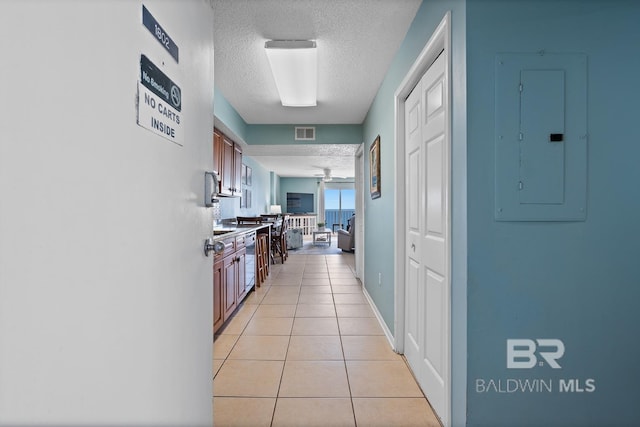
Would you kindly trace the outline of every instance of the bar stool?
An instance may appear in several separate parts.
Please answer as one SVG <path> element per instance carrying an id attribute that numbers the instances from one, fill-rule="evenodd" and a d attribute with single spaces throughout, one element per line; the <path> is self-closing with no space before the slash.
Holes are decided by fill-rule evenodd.
<path id="1" fill-rule="evenodd" d="M 255 265 L 256 271 L 256 276 L 255 283 L 258 288 L 264 280 L 264 275 L 262 257 L 262 250 L 261 248 L 262 242 L 259 238 L 259 236 L 256 236 L 255 249 L 255 259 L 256 261 Z"/>
<path id="2" fill-rule="evenodd" d="M 281 247 L 283 252 L 284 260 L 287 260 L 288 256 L 287 239 L 288 229 L 285 229 L 285 230 L 282 236 L 281 243 Z"/>
<path id="3" fill-rule="evenodd" d="M 282 221 L 279 227 L 272 231 L 271 238 L 271 256 L 273 261 L 275 262 L 275 256 L 279 254 L 281 261 L 283 265 L 287 257 L 288 253 L 286 247 L 286 235 L 288 222 L 288 218 L 289 217 L 285 216 Z"/>
<path id="4" fill-rule="evenodd" d="M 259 233 L 256 237 L 256 253 L 257 275 L 258 279 L 257 283 L 263 283 L 266 279 L 269 273 L 269 259 L 266 250 L 268 246 L 268 236 L 263 233 Z"/>
<path id="5" fill-rule="evenodd" d="M 262 253 L 262 257 L 264 264 L 263 264 L 265 276 L 265 281 L 270 272 L 270 261 L 269 254 L 270 250 L 269 245 L 269 235 L 266 233 L 262 233 L 259 235 L 263 238 Z"/>

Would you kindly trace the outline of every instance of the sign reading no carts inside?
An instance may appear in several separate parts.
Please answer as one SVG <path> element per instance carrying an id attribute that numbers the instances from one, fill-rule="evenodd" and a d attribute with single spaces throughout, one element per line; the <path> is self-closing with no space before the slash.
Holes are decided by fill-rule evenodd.
<path id="1" fill-rule="evenodd" d="M 154 65 L 145 55 L 141 55 L 140 64 L 140 80 L 138 84 L 138 113 L 137 124 L 181 146 L 184 142 L 184 137 L 181 113 L 182 96 L 180 87 Z"/>

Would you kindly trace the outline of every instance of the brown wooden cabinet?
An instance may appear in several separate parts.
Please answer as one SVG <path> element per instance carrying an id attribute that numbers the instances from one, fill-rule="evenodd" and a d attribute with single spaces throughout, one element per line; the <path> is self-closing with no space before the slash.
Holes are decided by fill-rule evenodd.
<path id="1" fill-rule="evenodd" d="M 216 258 L 214 262 L 213 295 L 213 329 L 215 333 L 223 324 L 225 320 L 223 308 L 222 273 L 223 265 L 222 258 Z"/>
<path id="2" fill-rule="evenodd" d="M 214 164 L 220 177 L 220 195 L 229 196 L 240 196 L 242 191 L 241 186 L 242 157 L 242 150 L 241 146 L 237 144 L 217 129 L 214 129 Z"/>
<path id="3" fill-rule="evenodd" d="M 238 144 L 234 144 L 233 159 L 233 179 L 234 195 L 241 196 L 242 194 L 242 148 Z"/>
<path id="4" fill-rule="evenodd" d="M 234 142 L 225 137 L 223 139 L 222 166 L 222 170 L 220 171 L 221 189 L 220 193 L 232 196 L 234 193 L 235 187 L 234 161 Z"/>
<path id="5" fill-rule="evenodd" d="M 216 129 L 214 129 L 213 157 L 214 171 L 219 174 L 222 170 L 223 135 Z"/>
<path id="6" fill-rule="evenodd" d="M 220 253 L 215 255 L 213 270 L 214 275 L 213 286 L 213 332 L 215 333 L 233 313 L 242 300 L 246 297 L 248 290 L 246 284 L 246 248 L 244 243 L 245 237 L 240 235 L 239 237 L 226 239 L 223 242 L 226 248 Z"/>
<path id="7" fill-rule="evenodd" d="M 236 239 L 236 250 L 237 268 L 238 266 L 237 272 L 239 280 L 237 280 L 236 285 L 236 296 L 238 303 L 242 301 L 248 293 L 246 277 L 246 257 L 245 236 L 241 236 Z"/>
<path id="8" fill-rule="evenodd" d="M 237 300 L 236 289 L 239 276 L 238 272 L 237 259 L 235 254 L 222 259 L 222 285 L 221 287 L 224 293 L 223 298 L 223 311 L 225 320 L 229 318 L 237 306 Z"/>

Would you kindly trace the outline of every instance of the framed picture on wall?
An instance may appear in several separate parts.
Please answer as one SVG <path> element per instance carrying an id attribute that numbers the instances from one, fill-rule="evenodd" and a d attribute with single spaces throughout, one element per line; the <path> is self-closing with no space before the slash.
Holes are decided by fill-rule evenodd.
<path id="1" fill-rule="evenodd" d="M 378 135 L 373 143 L 370 148 L 370 157 L 369 155 L 370 163 L 370 190 L 371 198 L 374 199 L 381 197 L 380 172 L 380 136 Z"/>
<path id="2" fill-rule="evenodd" d="M 241 169 L 241 181 L 243 185 L 246 185 L 247 183 L 247 166 L 244 164 L 242 164 Z"/>
<path id="3" fill-rule="evenodd" d="M 245 208 L 251 208 L 252 206 L 252 193 L 250 189 L 245 189 L 243 192 L 244 197 L 242 198 L 245 200 L 244 205 Z"/>
<path id="4" fill-rule="evenodd" d="M 248 166 L 246 166 L 246 185 L 251 186 L 252 184 L 252 168 Z"/>

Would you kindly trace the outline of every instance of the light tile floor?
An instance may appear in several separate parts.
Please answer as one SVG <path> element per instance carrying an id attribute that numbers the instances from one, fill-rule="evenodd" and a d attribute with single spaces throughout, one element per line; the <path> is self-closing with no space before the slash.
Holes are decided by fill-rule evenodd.
<path id="1" fill-rule="evenodd" d="M 235 315 L 214 339 L 214 426 L 219 427 L 281 427 L 286 426 L 307 427 L 355 426 L 360 427 L 441 426 L 402 357 L 393 352 L 362 291 L 361 285 L 354 275 L 354 257 L 350 254 L 337 255 L 291 255 L 285 264 L 273 266 L 268 280 L 248 297 Z"/>

